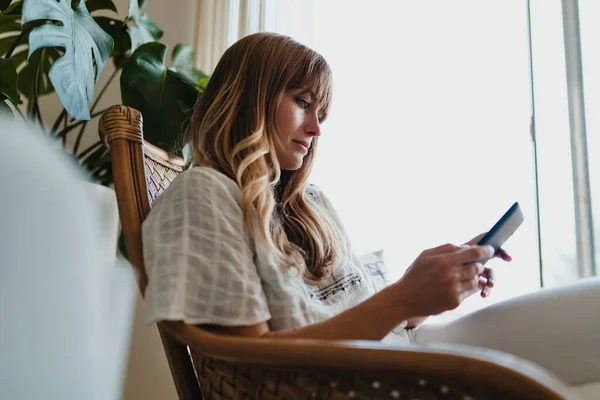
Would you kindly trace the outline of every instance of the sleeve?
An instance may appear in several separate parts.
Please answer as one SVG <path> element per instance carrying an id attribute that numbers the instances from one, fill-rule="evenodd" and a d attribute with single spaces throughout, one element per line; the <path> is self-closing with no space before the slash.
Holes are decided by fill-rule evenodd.
<path id="1" fill-rule="evenodd" d="M 228 178 L 196 167 L 183 173 L 173 183 L 156 201 L 142 228 L 144 261 L 149 281 L 145 296 L 147 307 L 147 323 L 162 320 L 181 320 L 190 324 L 215 324 L 229 326 L 250 325 L 268 321 L 271 317 L 267 301 L 254 260 L 253 244 L 244 223 L 243 212 L 240 207 L 241 193 L 235 182 L 227 182 Z"/>

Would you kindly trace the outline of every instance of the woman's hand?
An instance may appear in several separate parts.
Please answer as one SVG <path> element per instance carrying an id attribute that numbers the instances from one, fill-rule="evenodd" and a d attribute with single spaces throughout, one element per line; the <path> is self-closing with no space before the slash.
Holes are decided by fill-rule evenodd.
<path id="1" fill-rule="evenodd" d="M 482 298 L 488 297 L 491 291 L 494 286 L 494 279 L 495 281 L 494 272 L 492 269 L 486 267 L 483 272 L 480 276 L 479 280 L 479 284 L 481 289 L 480 293 Z M 500 249 L 494 256 L 494 258 L 499 258 L 506 262 L 512 261 L 512 257 L 503 249 Z M 487 232 L 485 232 L 478 235 L 464 244 L 464 245 L 469 246 L 475 245 Z"/>
<path id="2" fill-rule="evenodd" d="M 480 285 L 480 276 L 486 270 L 480 261 L 494 256 L 494 249 L 490 246 L 475 246 L 469 245 L 457 246 L 449 244 L 426 250 L 421 253 L 398 282 L 394 284 L 397 289 L 401 304 L 409 310 L 409 315 L 416 316 L 432 315 L 456 308 L 467 297 L 483 289 Z"/>

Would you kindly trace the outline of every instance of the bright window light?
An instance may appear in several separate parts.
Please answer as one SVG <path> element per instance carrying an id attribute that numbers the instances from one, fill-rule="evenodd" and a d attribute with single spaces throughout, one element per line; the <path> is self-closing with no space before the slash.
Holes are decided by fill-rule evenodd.
<path id="1" fill-rule="evenodd" d="M 515 259 L 509 264 L 494 259 L 489 265 L 496 270 L 497 284 L 489 300 L 474 296 L 457 309 L 436 319 L 443 320 L 539 288 L 539 271 L 533 145 L 530 133 L 531 101 L 527 15 L 527 2 L 435 1 L 303 1 L 280 0 L 268 2 L 267 30 L 286 34 L 324 54 L 334 73 L 334 98 L 330 116 L 322 128 L 318 160 L 312 178 L 332 200 L 345 223 L 358 254 L 383 249 L 390 279 L 397 280 L 422 250 L 449 242 L 459 244 L 490 228 L 515 200 L 520 202 L 526 221 L 505 246 Z M 560 2 L 532 1 L 534 71 L 540 177 L 544 277 L 550 286 L 576 279 L 573 201 L 564 54 Z M 598 71 L 598 58 L 586 61 L 589 70 Z M 586 100 L 593 102 L 599 94 L 586 94 Z M 598 24 L 583 23 L 589 31 Z M 588 72 L 585 79 L 596 79 Z M 594 123 L 589 119 L 588 132 Z"/>

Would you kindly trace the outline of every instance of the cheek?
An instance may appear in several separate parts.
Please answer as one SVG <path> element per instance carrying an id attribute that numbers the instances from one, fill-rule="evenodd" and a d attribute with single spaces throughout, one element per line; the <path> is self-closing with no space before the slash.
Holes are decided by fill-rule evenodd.
<path id="1" fill-rule="evenodd" d="M 289 104 L 285 109 L 283 113 L 280 114 L 281 117 L 279 122 L 282 129 L 283 136 L 288 136 L 292 134 L 294 130 L 298 128 L 302 123 L 302 110 L 300 110 L 292 104 Z"/>

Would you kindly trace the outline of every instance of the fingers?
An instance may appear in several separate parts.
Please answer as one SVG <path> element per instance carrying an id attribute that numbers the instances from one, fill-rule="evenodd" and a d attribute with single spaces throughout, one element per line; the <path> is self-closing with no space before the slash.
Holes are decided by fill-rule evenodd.
<path id="1" fill-rule="evenodd" d="M 489 280 L 484 276 L 486 268 L 478 262 L 467 264 L 459 267 L 459 281 L 457 284 L 457 291 L 459 294 L 459 301 L 461 301 L 475 293 L 480 291 L 484 291 Z"/>
<path id="2" fill-rule="evenodd" d="M 481 297 L 485 298 L 489 296 L 490 295 L 492 286 L 489 286 L 490 281 L 486 280 L 485 279 L 481 279 L 485 282 L 481 285 L 480 293 Z"/>
<path id="3" fill-rule="evenodd" d="M 476 262 L 474 263 L 467 264 L 458 267 L 458 280 L 461 281 L 473 279 L 474 277 L 478 277 L 486 271 L 482 263 Z"/>
<path id="4" fill-rule="evenodd" d="M 459 297 L 461 302 L 466 298 L 477 292 L 481 290 L 479 286 L 479 275 L 472 278 L 463 281 L 458 284 L 458 292 L 460 293 Z"/>
<path id="5" fill-rule="evenodd" d="M 491 288 L 493 288 L 495 279 L 493 270 L 486 267 L 484 273 L 480 277 L 481 297 L 485 298 L 489 296 L 491 292 Z"/>
<path id="6" fill-rule="evenodd" d="M 471 245 L 469 246 L 476 245 L 476 243 L 488 232 L 485 232 L 478 235 L 472 239 L 465 243 L 465 245 Z"/>
<path id="7" fill-rule="evenodd" d="M 499 258 L 506 262 L 508 262 L 512 261 L 512 257 L 504 250 L 502 249 L 501 248 L 495 256 L 497 258 Z"/>
<path id="8" fill-rule="evenodd" d="M 487 283 L 488 282 L 486 278 L 482 276 L 479 276 L 478 279 L 478 286 L 480 290 L 482 290 L 486 287 Z"/>
<path id="9" fill-rule="evenodd" d="M 492 246 L 484 245 L 486 246 L 462 246 L 456 251 L 448 255 L 449 259 L 452 264 L 459 265 L 468 264 L 483 260 L 488 259 L 494 256 L 495 251 Z"/>
<path id="10" fill-rule="evenodd" d="M 485 277 L 487 280 L 487 286 L 491 288 L 492 287 L 494 286 L 495 278 L 495 274 L 494 270 L 489 268 L 485 268 L 484 273 L 483 273 Z"/>
<path id="11" fill-rule="evenodd" d="M 449 243 L 430 249 L 423 251 L 422 254 L 435 255 L 440 255 L 450 253 L 461 253 L 457 257 L 452 260 L 455 262 L 460 261 L 464 264 L 476 261 L 486 261 L 492 258 L 499 258 L 506 262 L 512 261 L 512 257 L 503 249 L 500 249 L 496 252 L 492 246 L 485 245 L 479 246 L 475 244 L 485 233 L 482 233 L 463 245 L 457 246 Z M 489 247 L 492 253 L 488 253 L 485 249 Z M 481 249 L 479 250 L 463 251 L 470 249 Z"/>
<path id="12" fill-rule="evenodd" d="M 491 246 L 466 245 L 458 246 L 450 244 L 446 244 L 425 251 L 422 253 L 439 260 L 435 263 L 447 274 L 447 282 L 456 296 L 455 301 L 461 302 L 466 298 L 478 292 L 480 293 L 481 297 L 488 297 L 494 284 L 494 270 L 484 267 L 484 262 L 494 257 L 495 249 Z M 511 259 L 505 251 L 501 250 L 496 256 L 507 261 Z"/>
<path id="13" fill-rule="evenodd" d="M 508 262 L 512 261 L 512 258 L 505 250 L 501 249 L 494 255 L 495 258 L 499 258 L 506 262 Z M 467 242 L 462 246 L 475 246 L 479 241 L 488 232 L 483 232 Z"/>

